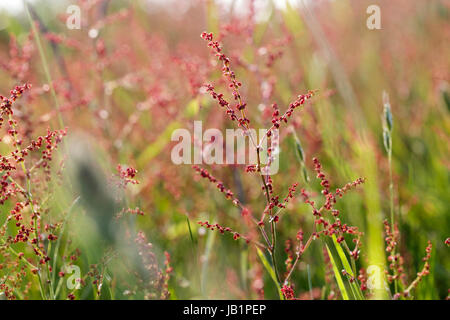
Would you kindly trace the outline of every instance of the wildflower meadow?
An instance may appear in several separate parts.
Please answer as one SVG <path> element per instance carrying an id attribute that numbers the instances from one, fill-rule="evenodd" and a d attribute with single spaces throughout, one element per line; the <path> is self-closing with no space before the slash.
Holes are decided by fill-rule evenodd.
<path id="1" fill-rule="evenodd" d="M 264 0 L 77 0 L 0 0 L 0 300 L 445 300 L 449 298 L 450 206 L 450 2 L 446 0 L 300 0 L 296 1 Z M 185 314 L 263 314 L 268 305 L 232 306 L 222 310 L 186 304 Z"/>

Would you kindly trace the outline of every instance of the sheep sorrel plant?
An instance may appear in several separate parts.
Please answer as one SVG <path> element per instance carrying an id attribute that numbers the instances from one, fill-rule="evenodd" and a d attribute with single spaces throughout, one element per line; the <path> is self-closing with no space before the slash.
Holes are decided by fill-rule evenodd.
<path id="1" fill-rule="evenodd" d="M 0 288 L 3 299 L 27 299 L 29 294 L 37 285 L 41 299 L 77 299 L 76 292 L 82 288 L 92 289 L 96 298 L 103 297 L 104 278 L 108 276 L 105 270 L 113 260 L 117 265 L 117 259 L 127 257 L 120 266 L 127 268 L 127 274 L 116 270 L 116 276 L 125 282 L 123 295 L 130 297 L 141 296 L 146 299 L 169 299 L 168 282 L 172 271 L 169 252 L 164 252 L 165 257 L 164 268 L 160 267 L 152 245 L 141 231 L 136 233 L 133 228 L 124 223 L 124 219 L 136 215 L 144 215 L 143 211 L 137 207 L 133 209 L 121 204 L 120 191 L 139 183 L 136 179 L 137 171 L 131 167 L 117 166 L 118 174 L 112 176 L 111 182 L 101 181 L 101 177 L 95 177 L 90 167 L 76 159 L 72 159 L 71 168 L 79 175 L 83 171 L 78 183 L 80 190 L 70 206 L 66 211 L 59 215 L 51 215 L 51 204 L 55 197 L 54 192 L 62 186 L 73 188 L 64 180 L 63 173 L 65 164 L 64 157 L 56 171 L 52 169 L 54 155 L 67 133 L 67 129 L 53 131 L 48 129 L 46 135 L 32 138 L 33 129 L 23 116 L 18 120 L 15 115 L 25 108 L 16 106 L 17 99 L 32 89 L 30 84 L 17 86 L 11 91 L 9 97 L 0 96 L 0 129 L 6 132 L 2 140 L 2 150 L 8 150 L 0 159 L 2 170 L 0 204 L 3 212 L 10 209 L 0 228 L 0 270 L 5 273 L 1 278 Z M 79 262 L 83 252 L 71 240 L 77 235 L 70 231 L 68 235 L 65 229 L 69 222 L 71 213 L 78 202 L 82 202 L 86 212 L 94 215 L 90 223 L 99 223 L 97 246 L 94 251 L 98 258 L 95 264 L 88 265 L 88 271 L 82 277 Z M 94 199 L 85 192 L 94 190 L 101 183 L 105 189 L 103 199 L 98 196 Z M 109 193 L 108 186 L 115 189 L 115 198 Z M 86 237 L 87 233 L 83 231 L 77 236 Z M 79 218 L 74 221 L 83 224 L 83 220 Z M 122 242 L 121 246 L 114 245 L 118 241 Z"/>
<path id="2" fill-rule="evenodd" d="M 276 193 L 271 176 L 267 174 L 265 168 L 261 163 L 261 153 L 265 152 L 269 159 L 274 156 L 270 147 L 265 150 L 261 148 L 262 139 L 270 139 L 274 130 L 287 123 L 295 110 L 303 106 L 315 93 L 311 91 L 306 94 L 299 95 L 295 101 L 290 104 L 285 112 L 281 114 L 277 104 L 273 104 L 272 125 L 268 130 L 266 135 L 257 142 L 253 141 L 257 155 L 257 163 L 248 165 L 245 170 L 247 173 L 256 174 L 260 177 L 260 184 L 265 202 L 265 207 L 258 218 L 254 215 L 252 210 L 242 205 L 238 199 L 234 198 L 233 192 L 228 189 L 206 170 L 196 166 L 192 167 L 204 178 L 215 184 L 220 191 L 225 193 L 226 198 L 232 200 L 235 205 L 241 207 L 242 219 L 258 228 L 262 237 L 262 242 L 249 236 L 245 236 L 236 231 L 218 224 L 211 224 L 207 221 L 198 223 L 211 230 L 217 229 L 220 233 L 231 232 L 235 240 L 242 238 L 248 243 L 254 243 L 263 263 L 279 290 L 280 298 L 293 299 L 295 296 L 290 279 L 299 261 L 314 240 L 322 238 L 335 268 L 335 273 L 343 298 L 364 299 L 357 279 L 356 261 L 359 256 L 360 238 L 361 234 L 357 228 L 341 222 L 339 210 L 335 209 L 334 204 L 348 191 L 365 181 L 361 178 L 333 191 L 330 190 L 330 182 L 322 171 L 322 167 L 318 159 L 313 159 L 315 171 L 322 187 L 323 203 L 319 206 L 305 190 L 301 188 L 301 196 L 304 202 L 310 206 L 314 218 L 312 230 L 308 238 L 304 240 L 304 233 L 301 227 L 296 235 L 295 257 L 288 257 L 284 277 L 281 272 L 276 256 L 276 251 L 281 246 L 277 241 L 277 227 L 282 224 L 281 219 L 287 205 L 294 197 L 299 183 L 294 181 L 283 200 Z M 234 121 L 244 130 L 244 136 L 250 128 L 250 121 L 246 114 L 247 106 L 238 89 L 243 85 L 236 79 L 236 75 L 231 66 L 231 60 L 224 54 L 220 43 L 215 40 L 212 33 L 203 32 L 201 36 L 208 44 L 217 58 L 223 65 L 222 72 L 227 81 L 233 97 L 235 104 L 228 102 L 222 93 L 217 93 L 211 83 L 205 86 L 211 95 Z M 336 263 L 333 257 L 332 250 L 338 253 L 339 260 L 345 267 L 344 273 L 351 287 L 351 291 L 346 290 Z M 353 244 L 352 250 L 345 240 L 345 235 L 351 235 Z M 344 248 L 350 256 L 352 263 L 351 268 L 344 253 Z M 271 256 L 271 264 L 266 260 L 265 251 Z"/>
<path id="3" fill-rule="evenodd" d="M 10 151 L 6 154 L 0 155 L 2 172 L 1 177 L 2 185 L 0 202 L 2 210 L 10 204 L 11 210 L 2 223 L 0 231 L 0 254 L 2 258 L 0 265 L 1 269 L 7 272 L 1 283 L 1 290 L 7 298 L 19 297 L 29 289 L 30 283 L 26 282 L 26 273 L 31 272 L 38 279 L 41 296 L 45 299 L 48 293 L 44 288 L 46 282 L 53 288 L 51 273 L 52 269 L 50 262 L 49 249 L 58 239 L 56 232 L 59 226 L 43 223 L 42 216 L 46 210 L 46 202 L 50 188 L 50 170 L 54 152 L 57 148 L 66 134 L 66 130 L 52 131 L 48 129 L 46 135 L 33 138 L 29 134 L 33 132 L 33 127 L 28 127 L 26 122 L 22 126 L 16 118 L 14 112 L 16 100 L 23 94 L 32 88 L 28 83 L 12 89 L 9 97 L 0 96 L 1 103 L 0 118 L 1 129 L 7 132 L 2 141 Z"/>
<path id="4" fill-rule="evenodd" d="M 261 143 L 265 139 L 271 139 L 274 130 L 278 130 L 282 125 L 286 124 L 296 109 L 301 107 L 314 96 L 314 91 L 299 95 L 295 101 L 291 103 L 282 115 L 277 104 L 273 103 L 272 125 L 260 140 L 248 139 L 254 144 L 257 162 L 246 166 L 245 173 L 258 175 L 260 180 L 259 184 L 265 204 L 258 216 L 257 211 L 247 207 L 224 184 L 205 169 L 194 164 L 193 169 L 203 178 L 214 184 L 234 205 L 240 208 L 242 220 L 246 225 L 259 229 L 261 239 L 254 236 L 254 232 L 247 235 L 220 224 L 207 221 L 197 222 L 203 227 L 212 231 L 217 230 L 222 234 L 231 233 L 234 240 L 243 239 L 248 245 L 254 245 L 263 264 L 276 286 L 281 299 L 297 299 L 291 279 L 298 264 L 314 240 L 321 240 L 330 263 L 342 298 L 362 300 L 372 296 L 375 291 L 390 291 L 385 285 L 384 274 L 380 275 L 375 286 L 373 278 L 368 280 L 363 269 L 358 270 L 357 266 L 360 253 L 362 233 L 355 226 L 351 226 L 341 220 L 342 214 L 336 207 L 336 203 L 349 191 L 364 183 L 365 178 L 359 178 L 333 190 L 329 180 L 323 172 L 321 162 L 316 158 L 312 159 L 317 178 L 320 182 L 322 199 L 315 199 L 302 187 L 299 195 L 303 202 L 309 206 L 313 217 L 312 228 L 308 237 L 304 237 L 304 228 L 300 227 L 296 235 L 294 247 L 291 240 L 286 241 L 287 260 L 283 271 L 277 259 L 277 249 L 281 248 L 276 229 L 282 228 L 282 218 L 287 209 L 288 203 L 293 200 L 300 182 L 293 182 L 284 199 L 277 195 L 272 178 L 268 173 L 271 160 L 275 155 L 271 146 L 264 150 Z M 234 103 L 227 101 L 223 93 L 218 93 L 212 84 L 205 84 L 206 90 L 225 112 L 243 131 L 244 136 L 250 136 L 251 122 L 247 115 L 248 106 L 240 92 L 242 83 L 238 81 L 230 60 L 225 53 L 219 41 L 215 40 L 212 33 L 203 32 L 201 36 L 208 44 L 216 58 L 222 65 L 222 73 L 228 87 L 231 91 Z M 426 251 L 425 266 L 408 288 L 403 289 L 402 293 L 397 292 L 397 279 L 404 281 L 402 257 L 394 252 L 398 242 L 398 228 L 393 233 L 385 221 L 387 250 L 391 254 L 388 258 L 393 275 L 388 274 L 388 281 L 396 284 L 393 298 L 397 300 L 400 296 L 409 297 L 410 292 L 428 272 L 431 247 L 430 241 Z M 392 117 L 388 101 L 384 96 L 386 128 L 384 134 L 385 143 L 391 163 L 392 148 L 391 150 Z M 304 164 L 304 152 L 297 137 L 296 142 L 302 164 Z M 268 164 L 264 166 L 261 161 L 261 156 L 264 152 L 269 160 Z M 367 281 L 369 281 L 373 290 L 368 291 Z M 271 257 L 271 263 L 267 260 L 266 253 Z"/>

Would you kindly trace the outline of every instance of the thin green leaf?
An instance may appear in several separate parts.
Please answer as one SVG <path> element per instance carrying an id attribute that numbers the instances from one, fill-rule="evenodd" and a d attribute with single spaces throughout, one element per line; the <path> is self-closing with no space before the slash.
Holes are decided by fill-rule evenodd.
<path id="1" fill-rule="evenodd" d="M 279 295 L 281 300 L 284 300 L 284 297 L 282 293 L 281 288 L 277 280 L 274 269 L 273 268 L 262 251 L 257 247 L 256 247 L 258 255 L 260 258 L 264 266 L 268 272 L 275 284 L 278 290 Z"/>
<path id="2" fill-rule="evenodd" d="M 340 271 L 338 267 L 328 246 L 327 244 L 326 247 L 330 260 L 331 264 L 332 264 L 335 277 L 336 280 L 340 291 L 344 300 L 350 300 L 350 299 L 343 281 L 341 275 Z"/>
<path id="3" fill-rule="evenodd" d="M 332 238 L 333 242 L 335 246 L 337 252 L 345 270 L 351 277 L 355 277 L 355 275 L 353 273 L 353 271 L 341 246 L 337 241 L 336 237 L 333 233 Z"/>
<path id="4" fill-rule="evenodd" d="M 353 278 L 357 278 L 353 271 L 345 253 L 341 246 L 337 241 L 337 239 L 335 235 L 333 233 L 332 237 L 335 247 L 340 259 L 345 271 Z M 351 289 L 355 297 L 360 300 L 364 300 L 364 297 L 358 285 L 355 280 L 351 282 L 349 281 Z"/>
<path id="5" fill-rule="evenodd" d="M 191 241 L 194 246 L 194 240 L 192 232 L 189 218 L 186 215 L 186 219 L 187 223 L 190 236 Z"/>

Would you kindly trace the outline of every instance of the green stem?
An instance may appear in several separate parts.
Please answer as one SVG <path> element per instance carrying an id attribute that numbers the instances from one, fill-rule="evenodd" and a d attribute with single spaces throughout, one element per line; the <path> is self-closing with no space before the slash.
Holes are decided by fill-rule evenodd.
<path id="1" fill-rule="evenodd" d="M 278 272 L 278 268 L 276 262 L 275 254 L 276 248 L 276 225 L 275 221 L 272 221 L 271 224 L 272 235 L 273 237 L 271 252 L 272 263 L 274 267 L 275 274 L 278 282 L 280 285 L 281 287 L 281 282 L 280 277 Z"/>
<path id="2" fill-rule="evenodd" d="M 392 137 L 390 134 L 389 141 L 390 139 L 389 144 L 390 146 L 388 154 L 389 174 L 390 184 L 389 182 L 390 200 L 390 207 L 391 227 L 391 231 L 395 236 L 395 223 L 394 202 L 394 189 L 393 184 L 392 163 Z M 394 285 L 395 293 L 399 292 L 398 291 L 398 280 L 397 277 L 394 281 Z M 392 253 L 393 256 L 395 256 L 395 248 L 394 246 Z M 397 272 L 395 270 L 395 276 L 397 276 Z"/>
<path id="3" fill-rule="evenodd" d="M 39 52 L 46 79 L 50 88 L 51 94 L 54 101 L 58 116 L 59 126 L 60 124 L 61 129 L 65 128 L 63 119 L 60 111 L 58 99 L 54 88 L 50 73 L 48 64 L 42 45 L 41 40 L 40 42 L 39 32 L 36 27 L 35 22 L 32 18 L 29 10 L 27 1 L 23 0 L 24 5 L 26 13 L 32 29 L 37 47 Z"/>

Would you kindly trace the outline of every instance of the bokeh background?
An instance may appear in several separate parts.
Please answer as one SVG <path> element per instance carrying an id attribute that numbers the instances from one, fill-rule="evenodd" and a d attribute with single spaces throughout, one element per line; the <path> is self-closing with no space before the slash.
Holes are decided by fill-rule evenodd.
<path id="1" fill-rule="evenodd" d="M 277 298 L 278 294 L 252 246 L 200 227 L 198 221 L 216 222 L 243 233 L 254 232 L 242 221 L 241 212 L 212 185 L 198 178 L 189 165 L 174 165 L 170 158 L 172 131 L 177 128 L 192 130 L 194 120 L 202 120 L 205 127 L 224 129 L 234 127 L 216 103 L 199 88 L 210 81 L 224 90 L 220 69 L 200 35 L 203 30 L 223 35 L 224 52 L 230 57 L 248 104 L 247 111 L 253 124 L 261 128 L 269 126 L 271 104 L 277 102 L 283 110 L 301 93 L 318 90 L 313 100 L 295 114 L 289 128 L 281 129 L 280 170 L 273 178 L 277 192 L 284 196 L 292 183 L 298 181 L 302 188 L 318 193 L 321 187 L 314 177 L 312 158 L 319 157 L 334 187 L 360 177 L 368 179 L 365 185 L 338 204 L 344 220 L 364 232 L 359 268 L 385 263 L 382 220 L 389 218 L 389 168 L 382 135 L 383 90 L 389 94 L 394 121 L 393 140 L 393 167 L 395 212 L 401 235 L 400 247 L 410 282 L 421 269 L 428 239 L 433 243 L 430 274 L 418 287 L 415 296 L 421 299 L 445 299 L 448 293 L 450 261 L 445 241 L 450 235 L 449 176 L 450 84 L 450 2 L 446 0 L 414 0 L 268 1 L 215 1 L 211 0 L 131 1 L 112 0 L 80 1 L 38 0 L 30 2 L 30 16 L 37 22 L 45 63 L 31 34 L 30 21 L 20 1 L 0 1 L 0 94 L 6 95 L 15 85 L 26 82 L 33 84 L 30 94 L 18 102 L 16 115 L 26 126 L 28 135 L 43 135 L 48 128 L 61 129 L 56 104 L 68 129 L 67 143 L 57 157 L 66 161 L 64 181 L 50 188 L 45 219 L 53 224 L 63 221 L 67 224 L 61 238 L 73 252 L 81 250 L 77 263 L 85 276 L 93 263 L 101 265 L 105 280 L 101 298 L 144 298 L 144 291 L 121 261 L 129 253 L 129 262 L 137 259 L 131 245 L 122 241 L 130 230 L 143 231 L 162 269 L 165 251 L 170 253 L 173 270 L 168 286 L 173 299 L 217 298 Z M 326 281 L 327 271 L 321 243 L 316 241 L 306 253 L 293 276 L 298 298 L 326 298 L 333 289 L 332 281 Z M 219 166 L 206 167 L 235 193 L 258 216 L 265 207 L 257 178 L 246 174 L 243 166 Z M 297 200 L 291 202 L 279 224 L 279 262 L 285 261 L 284 241 L 294 238 L 300 226 L 306 234 L 311 232 L 313 219 L 308 206 Z M 118 190 L 109 186 L 118 164 L 136 168 L 139 182 Z M 72 31 L 66 27 L 67 8 L 71 3 L 81 7 L 81 29 Z M 368 30 L 366 7 L 376 3 L 381 9 L 381 30 Z M 306 182 L 296 155 L 295 142 L 290 130 L 295 130 L 305 152 L 306 170 L 311 179 Z M 33 279 L 28 290 L 24 289 L 32 275 L 27 275 L 17 290 L 24 298 L 40 298 Z M 144 215 L 125 213 L 119 223 L 112 217 L 124 207 L 141 209 Z M 75 293 L 77 298 L 96 298 L 89 283 Z M 4 220 L 13 203 L 6 203 L 1 207 L 0 219 Z M 68 209 L 79 195 L 81 201 L 66 220 Z M 11 149 L 4 139 L 0 148 L 2 155 Z M 60 297 L 64 297 L 71 291 L 63 286 Z M 53 96 L 49 78 L 56 92 Z M 2 269 L 0 278 L 8 276 Z"/>

